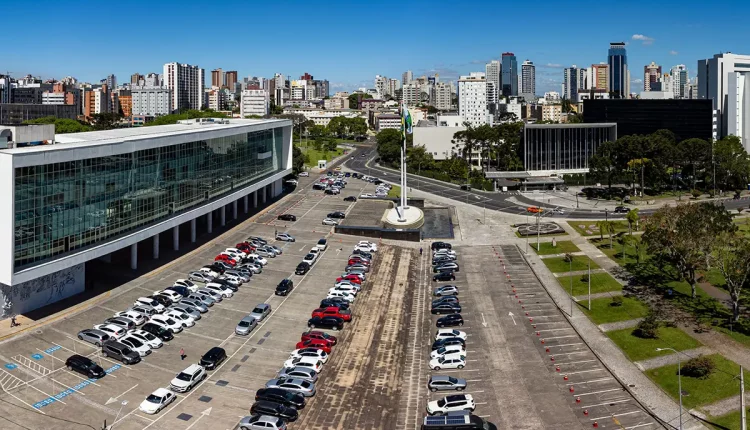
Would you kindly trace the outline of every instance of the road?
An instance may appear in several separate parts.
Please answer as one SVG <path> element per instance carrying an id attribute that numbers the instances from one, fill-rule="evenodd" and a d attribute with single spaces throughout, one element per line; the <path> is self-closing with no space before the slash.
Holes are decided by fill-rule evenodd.
<path id="1" fill-rule="evenodd" d="M 539 202 L 520 195 L 511 196 L 517 201 L 521 202 L 523 206 L 509 200 L 511 195 L 499 193 L 461 190 L 458 186 L 440 181 L 411 174 L 408 174 L 409 188 L 415 189 L 491 210 L 519 215 L 526 215 L 526 206 L 538 206 Z M 374 159 L 378 156 L 374 145 L 359 148 L 352 153 L 352 158 L 344 162 L 344 166 L 356 172 L 377 177 L 388 182 L 398 183 L 398 174 L 392 170 L 383 168 L 375 164 Z M 569 219 L 600 219 L 605 217 L 605 210 L 578 209 L 566 209 L 566 214 L 560 218 Z M 747 206 L 747 200 L 734 200 L 728 199 L 721 203 L 728 209 L 735 209 Z M 608 217 L 612 219 L 624 219 L 624 214 L 617 214 L 609 212 Z M 647 215 L 653 213 L 655 209 L 640 210 L 640 215 Z"/>

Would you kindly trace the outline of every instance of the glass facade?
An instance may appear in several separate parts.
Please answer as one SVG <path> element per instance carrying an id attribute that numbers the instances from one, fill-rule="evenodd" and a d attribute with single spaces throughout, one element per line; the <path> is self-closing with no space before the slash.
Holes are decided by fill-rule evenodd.
<path id="1" fill-rule="evenodd" d="M 118 155 L 19 168 L 15 168 L 15 270 L 49 259 L 57 255 L 110 240 L 122 234 L 168 218 L 184 210 L 193 208 L 283 170 L 282 158 L 283 128 L 270 129 L 149 149 Z"/>
<path id="2" fill-rule="evenodd" d="M 617 93 L 617 97 L 626 97 L 626 80 L 627 58 L 626 48 L 624 43 L 611 43 L 608 52 L 608 62 L 610 73 L 609 91 Z"/>
<path id="3" fill-rule="evenodd" d="M 584 127 L 548 126 L 540 125 L 538 126 L 527 126 L 524 131 L 523 159 L 525 171 L 556 171 L 588 169 L 588 162 L 602 143 L 616 140 L 616 125 L 595 125 Z"/>

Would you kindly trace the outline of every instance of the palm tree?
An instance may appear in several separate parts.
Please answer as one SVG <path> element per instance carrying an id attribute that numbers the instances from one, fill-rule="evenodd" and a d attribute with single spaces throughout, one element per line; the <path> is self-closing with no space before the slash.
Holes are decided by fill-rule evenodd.
<path id="1" fill-rule="evenodd" d="M 629 233 L 632 237 L 632 230 L 633 224 L 637 223 L 639 218 L 638 213 L 638 208 L 634 208 L 627 213 L 626 218 L 629 228 Z"/>

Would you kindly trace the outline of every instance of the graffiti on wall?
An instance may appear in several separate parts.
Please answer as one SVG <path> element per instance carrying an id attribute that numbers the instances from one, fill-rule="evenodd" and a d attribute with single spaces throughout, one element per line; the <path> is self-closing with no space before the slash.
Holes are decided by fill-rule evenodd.
<path id="1" fill-rule="evenodd" d="M 85 285 L 84 280 L 85 275 L 84 264 L 79 265 L 13 286 L 0 284 L 0 296 L 2 296 L 2 307 L 0 311 L 0 320 L 50 304 L 83 291 Z"/>

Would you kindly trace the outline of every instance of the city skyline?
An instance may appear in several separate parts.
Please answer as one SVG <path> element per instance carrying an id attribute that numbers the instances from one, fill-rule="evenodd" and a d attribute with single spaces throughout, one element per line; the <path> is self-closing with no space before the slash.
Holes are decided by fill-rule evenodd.
<path id="1" fill-rule="evenodd" d="M 47 79 L 74 76 L 83 81 L 96 82 L 114 73 L 120 82 L 127 82 L 130 74 L 159 72 L 165 63 L 176 62 L 197 65 L 208 71 L 219 68 L 238 71 L 239 80 L 247 76 L 271 77 L 276 73 L 297 77 L 306 72 L 329 79 L 332 91 L 349 91 L 362 87 L 372 88 L 372 77 L 377 74 L 398 79 L 405 70 L 412 70 L 415 76 L 439 74 L 443 81 L 456 81 L 459 76 L 482 70 L 485 64 L 494 59 L 500 60 L 502 52 L 515 52 L 519 64 L 528 59 L 536 64 L 537 92 L 560 91 L 564 68 L 576 64 L 581 68 L 606 61 L 609 42 L 626 42 L 630 70 L 639 70 L 653 61 L 666 69 L 684 63 L 693 79 L 697 61 L 720 52 L 747 52 L 741 41 L 747 40 L 750 30 L 720 24 L 719 8 L 707 11 L 698 18 L 689 9 L 649 3 L 649 13 L 636 20 L 610 20 L 607 9 L 579 8 L 574 17 L 587 24 L 587 32 L 565 34 L 565 44 L 549 44 L 547 40 L 558 40 L 561 27 L 553 25 L 534 26 L 532 32 L 522 21 L 507 21 L 494 37 L 486 30 L 496 13 L 511 14 L 522 7 L 481 2 L 482 15 L 468 15 L 468 11 L 453 10 L 449 15 L 443 9 L 426 7 L 428 3 L 391 4 L 405 14 L 418 13 L 438 28 L 450 28 L 460 16 L 473 22 L 439 43 L 397 44 L 382 54 L 362 47 L 372 41 L 372 33 L 357 32 L 343 38 L 336 27 L 321 28 L 315 39 L 320 45 L 300 50 L 291 56 L 277 47 L 302 42 L 291 32 L 271 31 L 278 22 L 273 11 L 262 9 L 253 11 L 253 29 L 260 34 L 273 34 L 273 43 L 257 43 L 246 49 L 237 49 L 237 43 L 228 43 L 225 32 L 206 33 L 196 40 L 194 31 L 180 23 L 202 16 L 203 5 L 179 3 L 178 19 L 163 21 L 161 12 L 176 7 L 169 1 L 154 6 L 153 13 L 138 16 L 137 28 L 142 45 L 133 50 L 121 50 L 122 46 L 132 46 L 131 38 L 108 30 L 104 20 L 90 22 L 84 30 L 75 28 L 52 40 L 39 33 L 28 32 L 21 20 L 9 20 L 6 25 L 9 33 L 23 33 L 25 37 L 0 47 L 1 73 L 8 71 L 15 77 L 29 74 Z M 366 16 L 364 23 L 378 23 L 385 32 L 394 25 L 387 22 L 387 8 L 332 2 L 328 19 L 344 21 Z M 544 7 L 536 8 L 536 21 L 557 20 L 571 12 L 566 6 L 543 1 Z M 285 18 L 292 22 L 306 17 L 300 2 L 283 3 Z M 58 18 L 57 11 L 43 1 L 35 19 L 42 23 Z M 407 27 L 398 31 L 399 37 L 416 41 L 420 30 Z M 631 89 L 643 87 L 641 72 L 631 74 Z M 9 14 L 25 12 L 22 4 L 9 4 L 6 9 Z M 664 24 L 659 11 L 669 13 L 671 24 Z M 229 7 L 245 4 L 229 1 Z M 738 3 L 734 9 L 750 9 Z M 333 42 L 338 49 L 328 49 Z M 508 37 L 516 33 L 525 37 Z M 86 49 L 70 49 L 85 45 Z"/>

